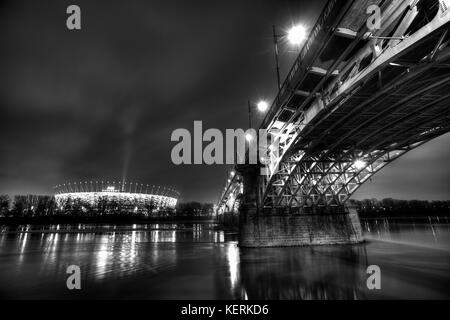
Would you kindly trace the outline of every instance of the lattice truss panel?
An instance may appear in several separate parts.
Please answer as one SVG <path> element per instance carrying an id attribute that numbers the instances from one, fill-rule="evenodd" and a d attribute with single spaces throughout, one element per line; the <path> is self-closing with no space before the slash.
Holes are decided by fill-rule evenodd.
<path id="1" fill-rule="evenodd" d="M 410 148 L 406 148 L 401 150 L 395 150 L 386 152 L 383 150 L 377 150 L 370 154 L 365 156 L 365 166 L 361 168 L 355 165 L 354 153 L 346 151 L 337 156 L 320 157 L 311 157 L 291 164 L 290 169 L 286 170 L 284 178 L 277 181 L 272 184 L 271 192 L 267 194 L 264 205 L 267 207 L 291 207 L 319 205 L 337 205 L 345 202 L 354 191 L 374 174 L 388 163 L 394 160 L 406 152 Z"/>
<path id="2" fill-rule="evenodd" d="M 242 197 L 243 191 L 243 186 L 242 179 L 239 175 L 234 175 L 227 184 L 221 197 L 218 206 L 218 214 L 222 214 L 226 212 L 229 213 L 238 213 Z"/>

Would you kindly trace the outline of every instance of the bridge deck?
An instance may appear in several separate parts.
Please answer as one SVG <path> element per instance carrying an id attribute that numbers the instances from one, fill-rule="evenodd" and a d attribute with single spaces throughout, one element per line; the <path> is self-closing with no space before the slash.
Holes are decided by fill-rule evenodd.
<path id="1" fill-rule="evenodd" d="M 261 205 L 265 207 L 298 207 L 314 205 L 337 205 L 345 202 L 355 190 L 388 163 L 421 144 L 450 130 L 450 110 L 448 106 L 450 95 L 450 35 L 449 29 L 450 13 L 447 0 L 363 1 L 340 1 L 330 0 L 325 7 L 261 126 L 278 139 L 278 148 L 269 152 L 269 176 L 263 179 L 261 189 L 258 193 Z M 372 4 L 381 5 L 381 25 L 379 29 L 368 30 L 366 7 Z M 238 199 L 236 194 L 230 197 L 231 193 L 239 189 L 231 185 L 243 183 L 238 177 L 234 177 L 222 197 L 222 204 Z M 362 169 L 353 164 L 359 158 L 364 165 Z"/>

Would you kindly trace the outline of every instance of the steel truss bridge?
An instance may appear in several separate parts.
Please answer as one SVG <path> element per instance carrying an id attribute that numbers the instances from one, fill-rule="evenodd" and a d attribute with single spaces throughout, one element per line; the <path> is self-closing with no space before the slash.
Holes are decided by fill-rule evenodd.
<path id="1" fill-rule="evenodd" d="M 385 166 L 411 150 L 450 130 L 450 36 L 449 32 L 450 10 L 450 0 L 367 0 L 345 1 L 330 0 L 325 6 L 261 125 L 278 143 L 269 146 L 264 160 L 269 169 L 268 175 L 261 177 L 256 192 L 257 206 L 265 211 L 282 210 L 291 212 L 306 207 L 335 206 L 341 205 L 365 182 Z M 246 187 L 243 183 L 243 177 L 238 172 L 229 178 L 218 204 L 219 213 L 236 212 L 245 197 Z M 381 10 L 380 29 L 370 30 L 366 22 L 370 15 L 366 11 L 369 6 L 376 4 Z"/>

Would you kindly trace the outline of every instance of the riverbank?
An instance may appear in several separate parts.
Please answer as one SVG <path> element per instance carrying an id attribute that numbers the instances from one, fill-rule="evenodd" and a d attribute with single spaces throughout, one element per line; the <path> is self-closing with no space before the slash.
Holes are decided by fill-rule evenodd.
<path id="1" fill-rule="evenodd" d="M 53 216 L 51 217 L 0 217 L 0 225 L 19 225 L 30 224 L 35 225 L 58 224 L 77 224 L 81 223 L 88 224 L 113 224 L 117 225 L 130 224 L 168 223 L 215 223 L 216 219 L 212 217 L 190 217 L 182 216 L 160 217 L 142 217 L 120 216 L 107 216 L 85 217 L 61 216 Z"/>
<path id="2" fill-rule="evenodd" d="M 427 223 L 450 224 L 450 215 L 424 215 L 420 216 L 416 215 L 407 216 L 401 215 L 382 215 L 378 216 L 370 215 L 359 215 L 361 222 L 368 223 L 376 222 L 380 220 L 387 220 L 391 222 L 408 224 L 419 223 Z M 234 232 L 239 230 L 239 216 L 235 214 L 231 214 L 229 215 L 225 214 L 218 218 L 218 224 L 216 227 L 217 230 L 230 231 Z"/>
<path id="3" fill-rule="evenodd" d="M 128 225 L 135 224 L 139 225 L 148 224 L 169 224 L 173 223 L 180 224 L 214 224 L 214 229 L 229 232 L 237 232 L 239 228 L 239 223 L 238 214 L 231 217 L 222 217 L 218 219 L 214 217 L 189 217 L 183 216 L 161 217 L 142 217 L 120 216 L 75 217 L 71 216 L 35 217 L 0 217 L 0 225 L 8 226 L 29 225 L 51 225 L 64 224 L 68 225 L 73 224 L 100 224 L 123 225 Z M 435 223 L 450 224 L 450 216 L 366 216 L 362 215 L 360 218 L 361 222 L 365 222 L 369 223 L 381 220 L 387 220 L 391 222 L 410 224 L 408 223 Z"/>
<path id="4" fill-rule="evenodd" d="M 430 222 L 435 223 L 441 223 L 446 224 L 450 223 L 450 216 L 435 216 L 429 215 L 431 216 L 380 216 L 376 217 L 372 216 L 360 216 L 360 220 L 370 222 L 370 221 L 387 220 L 398 223 L 426 223 Z"/>

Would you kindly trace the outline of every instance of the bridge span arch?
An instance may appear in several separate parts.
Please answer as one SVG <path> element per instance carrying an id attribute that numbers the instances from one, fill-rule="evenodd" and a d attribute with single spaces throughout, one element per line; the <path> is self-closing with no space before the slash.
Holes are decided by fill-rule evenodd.
<path id="1" fill-rule="evenodd" d="M 351 195 L 377 172 L 409 151 L 441 135 L 450 131 L 450 0 L 361 1 L 335 1 L 329 0 L 261 125 L 278 143 L 270 146 L 262 161 L 268 168 L 268 175 L 262 176 L 247 168 L 237 168 L 240 174 L 231 178 L 217 206 L 224 212 L 224 205 L 237 196 L 236 192 L 242 190 L 241 213 L 256 212 L 258 217 L 285 214 L 291 215 L 343 213 L 348 214 L 345 204 Z M 381 10 L 380 29 L 370 30 L 367 22 L 366 7 L 369 3 L 379 5 Z M 353 234 L 337 241 L 360 241 L 362 237 L 357 227 L 357 214 L 348 221 L 350 227 L 341 232 Z M 258 221 L 253 220 L 250 224 L 259 225 Z"/>

